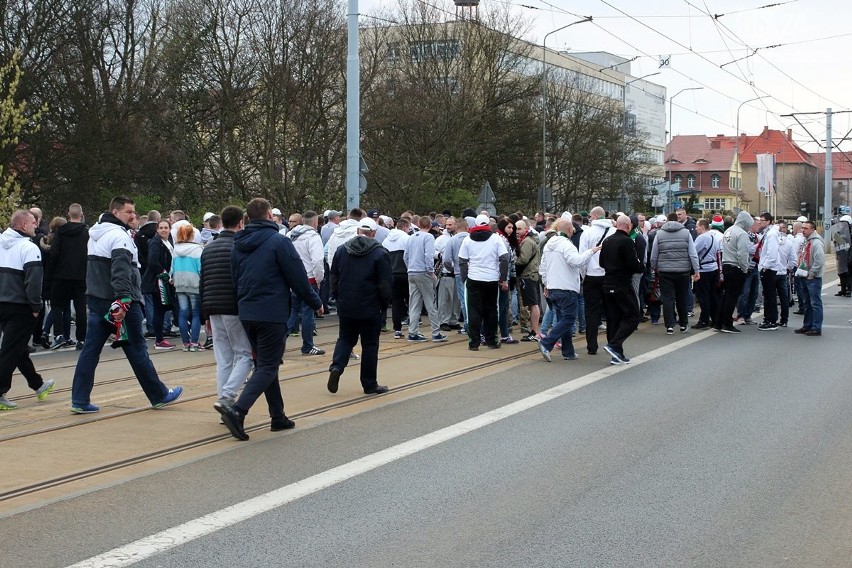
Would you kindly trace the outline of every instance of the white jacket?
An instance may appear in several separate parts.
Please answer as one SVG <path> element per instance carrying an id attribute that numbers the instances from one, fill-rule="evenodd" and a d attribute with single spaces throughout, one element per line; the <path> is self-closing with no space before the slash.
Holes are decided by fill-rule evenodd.
<path id="1" fill-rule="evenodd" d="M 615 228 L 609 219 L 598 219 L 591 222 L 590 226 L 584 228 L 580 238 L 579 252 L 584 252 L 597 246 L 602 237 L 608 238 L 615 233 Z M 585 268 L 584 274 L 588 276 L 605 276 L 605 271 L 599 266 L 599 251 L 592 256 Z"/>
<path id="2" fill-rule="evenodd" d="M 291 240 L 302 261 L 307 275 L 309 279 L 313 278 L 318 286 L 324 278 L 324 269 L 323 246 L 321 237 L 317 231 L 312 227 L 308 225 L 299 225 L 289 231 L 288 236 Z"/>
<path id="3" fill-rule="evenodd" d="M 359 221 L 352 219 L 347 219 L 339 224 L 334 230 L 326 245 L 326 251 L 325 255 L 326 261 L 331 269 L 334 255 L 337 249 L 347 241 L 357 235 L 357 229 Z"/>
<path id="4" fill-rule="evenodd" d="M 593 254 L 591 248 L 582 253 L 580 253 L 569 238 L 561 235 L 555 235 L 549 239 L 542 252 L 542 257 L 539 272 L 542 278 L 542 283 L 546 289 L 574 291 L 580 293 L 580 283 L 581 269 L 586 266 L 597 253 Z"/>

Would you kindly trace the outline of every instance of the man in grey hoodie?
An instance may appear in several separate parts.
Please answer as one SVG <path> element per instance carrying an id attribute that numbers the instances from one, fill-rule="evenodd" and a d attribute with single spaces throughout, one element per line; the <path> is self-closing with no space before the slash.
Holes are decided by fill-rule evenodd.
<path id="1" fill-rule="evenodd" d="M 740 330 L 733 325 L 733 311 L 744 285 L 746 276 L 749 270 L 749 253 L 750 241 L 748 232 L 753 223 L 753 217 L 746 211 L 741 211 L 738 215 L 734 224 L 724 232 L 722 247 L 722 279 L 723 283 L 722 296 L 714 327 L 715 330 L 727 333 L 740 333 Z"/>

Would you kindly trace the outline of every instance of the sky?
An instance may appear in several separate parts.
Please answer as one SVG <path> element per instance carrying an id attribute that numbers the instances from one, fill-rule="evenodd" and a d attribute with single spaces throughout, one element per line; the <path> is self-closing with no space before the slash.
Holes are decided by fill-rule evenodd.
<path id="1" fill-rule="evenodd" d="M 852 151 L 852 49 L 852 0 L 534 0 L 480 0 L 480 11 L 496 6 L 506 6 L 527 20 L 530 28 L 524 39 L 540 45 L 546 33 L 592 15 L 592 21 L 574 25 L 548 36 L 547 47 L 571 52 L 606 51 L 633 60 L 630 66 L 634 78 L 660 72 L 647 80 L 665 86 L 672 103 L 671 129 L 674 134 L 735 135 L 738 118 L 740 131 L 754 136 L 766 126 L 780 131 L 792 128 L 794 140 L 808 152 L 821 151 L 814 139 L 824 146 L 826 135 L 826 108 L 832 108 L 832 137 L 836 143 L 848 136 L 849 140 L 839 145 L 845 151 Z M 398 0 L 360 0 L 359 13 L 369 14 L 398 5 Z M 452 0 L 411 0 L 431 4 L 454 13 Z M 669 66 L 660 68 L 660 58 L 669 58 Z M 793 118 L 791 113 L 806 113 Z"/>

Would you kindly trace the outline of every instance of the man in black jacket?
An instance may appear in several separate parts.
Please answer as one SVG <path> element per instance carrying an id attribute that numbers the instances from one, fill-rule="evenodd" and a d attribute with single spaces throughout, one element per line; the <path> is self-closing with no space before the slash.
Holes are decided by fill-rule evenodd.
<path id="1" fill-rule="evenodd" d="M 621 214 L 616 221 L 616 231 L 610 238 L 603 240 L 599 263 L 605 272 L 603 279 L 604 306 L 607 319 L 607 344 L 603 347 L 612 357 L 610 364 L 617 365 L 628 363 L 629 359 L 624 355 L 623 342 L 637 329 L 640 319 L 640 311 L 637 297 L 632 286 L 632 276 L 643 272 L 644 266 L 637 256 L 635 244 L 629 235 L 631 228 L 630 218 Z"/>
<path id="2" fill-rule="evenodd" d="M 156 210 L 150 210 L 147 215 L 147 221 L 137 230 L 133 240 L 137 248 L 140 266 L 140 273 L 144 275 L 147 269 L 149 244 L 150 240 L 157 235 L 157 228 L 161 218 L 160 212 Z M 154 337 L 153 320 L 154 316 L 153 309 L 154 304 L 152 294 L 148 293 L 143 293 L 145 304 L 143 309 L 146 321 L 146 337 Z"/>
<path id="3" fill-rule="evenodd" d="M 332 393 L 337 393 L 339 380 L 349 360 L 350 353 L 360 337 L 362 348 L 362 360 L 360 372 L 360 381 L 365 394 L 380 394 L 388 391 L 388 387 L 378 384 L 377 371 L 379 340 L 383 318 L 390 300 L 393 278 L 389 254 L 375 238 L 377 225 L 371 218 L 365 217 L 358 224 L 358 235 L 348 241 L 335 252 L 330 275 L 331 292 L 337 297 L 339 324 L 339 334 L 330 368 L 327 388 Z"/>
<path id="4" fill-rule="evenodd" d="M 86 280 L 88 227 L 83 221 L 83 211 L 80 204 L 74 203 L 69 206 L 67 223 L 58 228 L 51 247 L 54 276 L 54 280 L 51 292 L 51 301 L 52 309 L 57 310 L 54 321 L 54 330 L 62 326 L 62 335 L 66 344 L 70 344 L 70 317 L 66 327 L 64 314 L 70 307 L 73 300 L 76 314 L 76 349 L 82 350 L 87 331 L 86 296 Z"/>
<path id="5" fill-rule="evenodd" d="M 240 388 L 251 370 L 252 365 L 251 346 L 238 314 L 237 298 L 231 274 L 231 256 L 236 232 L 243 228 L 243 211 L 237 206 L 228 206 L 221 211 L 222 231 L 204 249 L 201 256 L 201 307 L 204 317 L 209 319 L 212 327 L 214 353 L 217 365 L 217 393 L 220 401 L 235 402 Z"/>
<path id="6" fill-rule="evenodd" d="M 254 198 L 247 204 L 246 211 L 249 222 L 234 238 L 234 245 L 231 256 L 231 274 L 237 298 L 239 317 L 255 354 L 255 369 L 236 402 L 218 401 L 213 406 L 222 416 L 223 421 L 233 436 L 241 440 L 250 439 L 244 428 L 244 418 L 261 394 L 265 395 L 269 408 L 272 432 L 292 428 L 296 425 L 284 414 L 284 404 L 278 379 L 278 372 L 285 346 L 291 291 L 318 313 L 322 314 L 322 303 L 319 296 L 310 285 L 302 262 L 291 241 L 279 233 L 278 225 L 273 221 L 271 205 L 266 199 Z"/>

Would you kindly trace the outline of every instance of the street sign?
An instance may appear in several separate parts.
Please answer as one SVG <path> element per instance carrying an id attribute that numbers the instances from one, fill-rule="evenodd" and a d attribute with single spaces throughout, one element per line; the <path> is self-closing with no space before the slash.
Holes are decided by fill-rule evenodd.
<path id="1" fill-rule="evenodd" d="M 481 203 L 494 203 L 496 200 L 495 196 L 489 182 L 485 181 L 477 199 Z"/>

